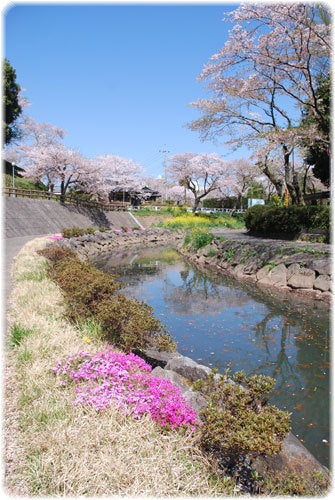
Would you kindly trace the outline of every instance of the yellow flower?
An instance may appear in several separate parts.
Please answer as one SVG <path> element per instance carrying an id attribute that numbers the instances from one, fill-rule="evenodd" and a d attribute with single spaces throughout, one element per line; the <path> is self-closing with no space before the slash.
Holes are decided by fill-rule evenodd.
<path id="1" fill-rule="evenodd" d="M 86 336 L 85 335 L 82 339 L 84 342 L 89 343 L 91 342 L 90 338 Z"/>

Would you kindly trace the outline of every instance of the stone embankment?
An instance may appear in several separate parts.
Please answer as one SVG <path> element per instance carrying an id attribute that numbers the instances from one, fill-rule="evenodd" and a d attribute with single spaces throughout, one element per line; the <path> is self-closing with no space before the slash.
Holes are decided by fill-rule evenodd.
<path id="1" fill-rule="evenodd" d="M 125 231 L 113 230 L 102 232 L 97 231 L 95 234 L 87 234 L 82 236 L 65 239 L 58 241 L 59 245 L 70 249 L 76 252 L 79 257 L 84 260 L 91 258 L 103 253 L 107 253 L 116 250 L 126 249 L 134 247 L 143 247 L 174 245 L 184 238 L 184 234 L 182 231 L 173 233 L 169 230 L 161 228 L 150 228 L 148 229 L 139 229 Z"/>
<path id="2" fill-rule="evenodd" d="M 185 398 L 196 412 L 198 413 L 206 407 L 206 400 L 202 394 L 192 389 L 191 384 L 197 380 L 205 380 L 211 374 L 211 369 L 203 365 L 196 363 L 195 361 L 176 352 L 172 353 L 158 351 L 154 349 L 149 349 L 142 351 L 134 352 L 145 359 L 153 368 L 152 375 L 169 380 L 181 389 Z M 294 473 L 297 474 L 316 473 L 326 477 L 328 476 L 328 470 L 318 462 L 315 458 L 290 431 L 286 436 L 282 443 L 281 451 L 275 455 L 269 456 L 259 456 L 251 461 L 250 465 L 256 471 L 263 476 L 272 471 L 282 472 L 286 474 Z M 214 377 L 214 379 L 221 376 L 217 373 Z"/>
<path id="3" fill-rule="evenodd" d="M 332 261 L 330 245 L 314 243 L 289 242 L 274 240 L 240 239 L 230 235 L 229 239 L 222 237 L 215 238 L 212 243 L 196 252 L 181 247 L 180 252 L 196 265 L 211 268 L 234 277 L 239 280 L 244 280 L 255 283 L 261 287 L 272 287 L 306 296 L 311 298 L 330 302 L 332 297 L 332 286 L 331 279 Z"/>

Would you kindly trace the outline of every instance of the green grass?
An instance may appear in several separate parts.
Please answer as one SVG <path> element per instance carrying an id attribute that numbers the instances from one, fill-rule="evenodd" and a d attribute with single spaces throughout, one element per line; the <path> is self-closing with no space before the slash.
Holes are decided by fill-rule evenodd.
<path id="1" fill-rule="evenodd" d="M 31 329 L 19 326 L 18 324 L 14 323 L 11 328 L 10 335 L 9 343 L 11 347 L 19 346 L 24 338 L 32 334 L 33 332 Z"/>
<path id="2" fill-rule="evenodd" d="M 30 179 L 20 177 L 15 175 L 14 180 L 15 187 L 21 189 L 40 190 L 44 191 L 48 189 L 46 186 L 40 184 L 36 185 L 34 181 Z M 3 186 L 6 187 L 13 187 L 13 180 L 11 175 L 9 174 L 3 174 Z"/>

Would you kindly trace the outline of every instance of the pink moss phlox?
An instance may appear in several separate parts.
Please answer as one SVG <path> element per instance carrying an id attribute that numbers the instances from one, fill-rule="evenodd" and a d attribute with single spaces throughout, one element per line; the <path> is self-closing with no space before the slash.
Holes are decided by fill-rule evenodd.
<path id="1" fill-rule="evenodd" d="M 141 358 L 133 354 L 126 354 L 115 351 L 113 346 L 109 344 L 107 348 L 94 354 L 82 351 L 75 355 L 69 357 L 64 364 L 58 362 L 53 371 L 60 376 L 62 386 L 74 382 L 76 394 L 75 404 L 91 405 L 97 410 L 102 410 L 113 404 L 126 413 L 138 418 L 147 412 L 154 421 L 165 427 L 174 428 L 186 425 L 193 429 L 198 422 L 196 414 L 184 398 L 180 389 L 167 380 L 151 376 L 152 368 Z"/>
<path id="2" fill-rule="evenodd" d="M 62 237 L 64 236 L 60 235 L 55 234 L 55 235 L 48 236 L 48 239 L 57 240 L 61 240 L 64 238 Z"/>

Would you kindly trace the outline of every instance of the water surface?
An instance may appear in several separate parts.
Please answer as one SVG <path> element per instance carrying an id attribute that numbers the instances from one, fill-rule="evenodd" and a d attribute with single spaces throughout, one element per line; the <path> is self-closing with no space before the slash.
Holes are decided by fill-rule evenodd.
<path id="1" fill-rule="evenodd" d="M 276 384 L 270 402 L 292 413 L 292 431 L 322 464 L 329 466 L 329 370 L 330 366 L 329 339 L 330 332 L 329 309 L 326 305 L 316 302 L 299 300 L 282 293 L 259 290 L 255 285 L 243 284 L 231 278 L 201 271 L 179 257 L 173 249 L 158 248 L 129 251 L 111 254 L 95 259 L 94 264 L 106 272 L 117 273 L 125 288 L 124 292 L 152 306 L 156 317 L 164 323 L 178 344 L 179 352 L 205 365 L 218 368 L 222 374 L 228 367 L 233 371 L 243 370 L 248 374 L 264 374 L 276 378 Z"/>

